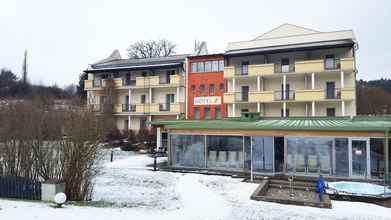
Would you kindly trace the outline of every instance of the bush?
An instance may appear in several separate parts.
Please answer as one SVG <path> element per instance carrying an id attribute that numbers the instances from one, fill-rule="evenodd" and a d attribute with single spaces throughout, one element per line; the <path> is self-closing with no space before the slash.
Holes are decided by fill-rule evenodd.
<path id="1" fill-rule="evenodd" d="M 27 177 L 36 180 L 47 180 L 56 179 L 65 182 L 66 187 L 65 192 L 69 200 L 90 200 L 93 187 L 93 178 L 100 171 L 97 165 L 99 152 L 98 145 L 99 140 L 104 136 L 105 131 L 98 123 L 94 114 L 80 108 L 70 108 L 66 110 L 56 111 L 48 111 L 46 107 L 29 102 L 23 102 L 0 107 L 0 175 L 7 175 Z"/>

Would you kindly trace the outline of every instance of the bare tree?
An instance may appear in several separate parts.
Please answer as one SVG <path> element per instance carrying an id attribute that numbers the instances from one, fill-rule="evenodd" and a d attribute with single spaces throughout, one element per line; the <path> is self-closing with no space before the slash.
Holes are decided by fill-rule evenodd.
<path id="1" fill-rule="evenodd" d="M 141 41 L 134 43 L 127 49 L 129 58 L 139 59 L 142 58 L 147 58 L 160 57 L 169 56 L 175 54 L 175 52 L 176 44 L 173 43 L 165 39 L 161 39 L 156 41 L 155 40 Z"/>

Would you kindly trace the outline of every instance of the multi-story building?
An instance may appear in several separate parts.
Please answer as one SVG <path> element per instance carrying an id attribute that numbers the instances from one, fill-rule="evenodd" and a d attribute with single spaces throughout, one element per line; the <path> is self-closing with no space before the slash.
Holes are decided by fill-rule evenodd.
<path id="1" fill-rule="evenodd" d="M 356 99 L 355 86 L 356 78 L 355 51 L 358 47 L 352 30 L 329 32 L 321 32 L 288 24 L 284 24 L 250 41 L 233 42 L 228 44 L 225 56 L 225 62 L 224 77 L 227 81 L 227 91 L 224 95 L 224 101 L 227 105 L 228 117 L 238 117 L 242 111 L 259 112 L 264 116 L 286 117 L 291 116 L 356 116 Z"/>
<path id="2" fill-rule="evenodd" d="M 110 57 L 92 65 L 84 72 L 88 74 L 88 80 L 85 81 L 85 90 L 87 90 L 87 101 L 90 106 L 93 106 L 96 111 L 100 112 L 104 103 L 112 107 L 112 113 L 116 118 L 118 130 L 126 129 L 137 130 L 149 127 L 148 121 L 175 119 L 179 118 L 185 111 L 185 60 L 188 55 L 179 55 L 164 57 L 141 59 L 122 59 L 118 51 L 115 51 Z"/>
<path id="3" fill-rule="evenodd" d="M 223 95 L 225 91 L 224 72 L 224 59 L 223 54 L 209 54 L 207 55 L 203 55 L 189 56 L 187 60 L 188 71 L 187 84 L 187 119 L 194 119 L 198 120 L 207 119 L 220 119 L 226 117 L 226 109 L 223 100 Z"/>

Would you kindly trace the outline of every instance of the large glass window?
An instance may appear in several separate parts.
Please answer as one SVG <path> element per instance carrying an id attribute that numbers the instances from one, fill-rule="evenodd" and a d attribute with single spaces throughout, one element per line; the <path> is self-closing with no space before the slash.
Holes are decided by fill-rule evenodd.
<path id="1" fill-rule="evenodd" d="M 212 61 L 212 71 L 215 72 L 219 71 L 219 61 L 215 60 L 217 61 Z"/>
<path id="2" fill-rule="evenodd" d="M 197 72 L 204 72 L 204 62 L 198 62 L 197 65 Z"/>
<path id="3" fill-rule="evenodd" d="M 205 107 L 204 110 L 204 115 L 205 119 L 209 120 L 210 118 L 211 120 L 211 112 L 210 107 Z"/>
<path id="4" fill-rule="evenodd" d="M 205 143 L 204 136 L 200 135 L 179 135 L 171 134 L 171 145 L 173 160 L 173 166 L 192 167 L 201 168 L 205 167 Z"/>
<path id="5" fill-rule="evenodd" d="M 192 72 L 198 72 L 197 67 L 198 67 L 197 64 L 198 63 L 192 63 Z"/>
<path id="6" fill-rule="evenodd" d="M 243 169 L 244 160 L 243 153 L 243 136 L 207 136 L 207 152 L 208 150 L 207 166 L 208 168 L 229 169 L 233 170 L 238 169 Z"/>
<path id="7" fill-rule="evenodd" d="M 224 71 L 224 60 L 220 60 L 219 63 L 219 71 Z"/>
<path id="8" fill-rule="evenodd" d="M 205 72 L 211 72 L 212 70 L 212 61 L 206 61 L 205 64 Z"/>
<path id="9" fill-rule="evenodd" d="M 333 142 L 333 138 L 309 137 L 287 137 L 288 157 L 288 172 L 311 173 L 315 174 L 320 173 L 327 174 L 331 175 L 331 153 Z"/>
<path id="10" fill-rule="evenodd" d="M 338 176 L 349 176 L 349 155 L 348 138 L 335 138 L 335 161 L 334 174 Z"/>
<path id="11" fill-rule="evenodd" d="M 385 169 L 384 158 L 384 139 L 376 138 L 371 138 L 370 141 L 370 161 L 371 167 L 370 165 L 371 171 L 371 177 L 374 178 L 383 178 L 384 176 Z"/>
<path id="12" fill-rule="evenodd" d="M 220 107 L 216 107 L 215 110 L 215 118 L 217 119 L 221 119 L 222 118 L 221 109 Z"/>

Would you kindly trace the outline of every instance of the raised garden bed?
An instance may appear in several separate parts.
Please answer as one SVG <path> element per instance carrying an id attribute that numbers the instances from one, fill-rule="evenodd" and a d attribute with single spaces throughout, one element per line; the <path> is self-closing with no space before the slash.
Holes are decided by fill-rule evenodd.
<path id="1" fill-rule="evenodd" d="M 270 180 L 263 180 L 258 187 L 251 196 L 252 201 L 253 200 L 271 202 L 294 205 L 307 206 L 322 208 L 331 208 L 331 203 L 330 199 L 328 195 L 323 195 L 323 201 L 320 201 L 319 198 L 318 193 L 315 192 L 313 186 L 308 185 L 305 183 L 299 183 L 295 186 L 294 186 L 292 192 L 288 182 L 279 182 L 275 183 Z M 293 191 L 293 196 L 290 195 Z"/>

